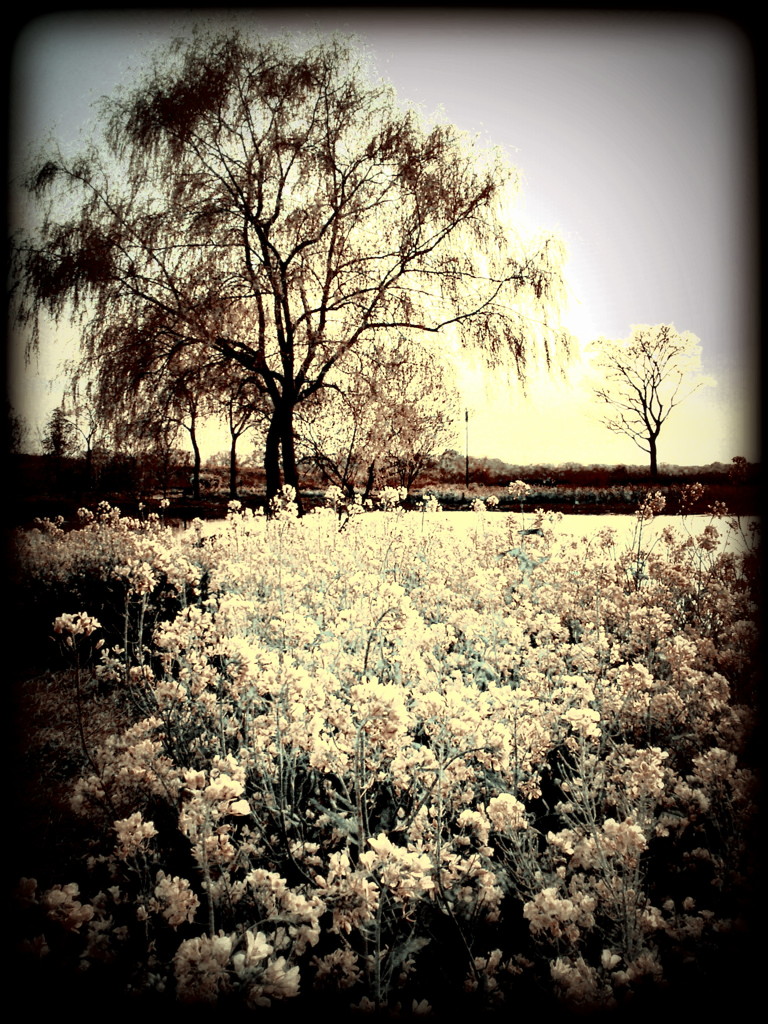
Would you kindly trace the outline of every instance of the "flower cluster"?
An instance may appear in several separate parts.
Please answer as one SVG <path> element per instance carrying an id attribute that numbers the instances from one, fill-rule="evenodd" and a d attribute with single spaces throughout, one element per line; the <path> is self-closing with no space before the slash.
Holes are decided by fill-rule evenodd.
<path id="1" fill-rule="evenodd" d="M 90 636 L 95 630 L 100 628 L 100 622 L 86 613 L 72 614 L 65 613 L 57 617 L 54 622 L 54 631 L 59 634 L 65 634 L 69 636 L 81 635 Z"/>
<path id="2" fill-rule="evenodd" d="M 508 493 L 512 499 L 521 501 L 530 493 L 531 489 L 530 485 L 523 481 L 518 480 L 509 483 L 508 488 Z"/>
<path id="3" fill-rule="evenodd" d="M 655 491 L 647 496 L 637 510 L 635 514 L 638 520 L 649 520 L 664 511 L 666 500 L 663 494 L 659 491 Z"/>

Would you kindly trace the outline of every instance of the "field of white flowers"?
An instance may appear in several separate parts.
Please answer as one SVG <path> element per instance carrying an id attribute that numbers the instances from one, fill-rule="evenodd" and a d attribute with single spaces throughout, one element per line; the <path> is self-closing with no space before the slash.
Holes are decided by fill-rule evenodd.
<path id="1" fill-rule="evenodd" d="M 298 519 L 288 492 L 266 519 L 236 505 L 216 529 L 171 530 L 155 514 L 136 522 L 105 506 L 66 532 L 50 521 L 18 537 L 19 595 L 61 646 L 54 672 L 68 686 L 82 757 L 65 797 L 83 825 L 63 877 L 25 877 L 18 882 L 23 962 L 63 986 L 67 973 L 118 998 L 140 997 L 143 1005 L 310 1012 L 379 1012 L 386 1016 L 513 1013 L 525 1006 L 591 1013 L 647 1008 L 660 993 L 730 994 L 731 968 L 751 946 L 756 814 L 754 734 L 757 685 L 759 563 L 755 522 L 748 530 L 716 508 L 712 522 L 657 524 L 660 502 L 651 494 L 621 537 L 609 523 L 582 534 L 553 515 L 491 512 L 479 503 L 472 515 L 404 511 L 390 494 L 387 513 L 340 515 L 331 508 Z M 115 716 L 94 715 L 106 700 Z"/>

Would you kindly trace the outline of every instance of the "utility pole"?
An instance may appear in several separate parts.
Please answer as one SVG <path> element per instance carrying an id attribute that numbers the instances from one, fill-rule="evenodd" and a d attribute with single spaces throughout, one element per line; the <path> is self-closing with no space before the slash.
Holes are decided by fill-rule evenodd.
<path id="1" fill-rule="evenodd" d="M 465 408 L 465 486 L 467 490 L 469 487 L 469 452 L 468 429 L 468 409 Z"/>

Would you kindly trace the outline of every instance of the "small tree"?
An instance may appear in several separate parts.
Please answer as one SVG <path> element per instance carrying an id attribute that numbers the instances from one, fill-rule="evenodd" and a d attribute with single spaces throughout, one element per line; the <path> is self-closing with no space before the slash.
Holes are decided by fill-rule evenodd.
<path id="1" fill-rule="evenodd" d="M 42 437 L 42 447 L 44 454 L 59 460 L 72 455 L 75 447 L 74 434 L 74 428 L 63 406 L 59 406 L 53 410 Z"/>
<path id="2" fill-rule="evenodd" d="M 387 339 L 385 343 L 358 348 L 348 358 L 343 370 L 328 378 L 328 387 L 296 417 L 299 448 L 305 461 L 318 468 L 325 478 L 349 493 L 355 488 L 362 489 L 366 498 L 378 480 L 411 488 L 431 457 L 445 448 L 455 437 L 455 410 L 458 404 L 458 395 L 451 379 L 448 366 L 442 363 L 434 350 L 406 337 Z"/>
<path id="3" fill-rule="evenodd" d="M 389 400 L 383 405 L 387 426 L 384 432 L 387 439 L 385 453 L 386 465 L 390 474 L 395 476 L 398 484 L 410 490 L 433 456 L 456 441 L 457 431 L 456 411 L 459 405 L 459 395 L 450 376 L 448 368 L 436 362 L 426 349 L 400 362 L 390 382 Z"/>
<path id="4" fill-rule="evenodd" d="M 378 352 L 359 347 L 348 355 L 343 367 L 337 369 L 325 388 L 316 394 L 297 411 L 296 424 L 298 450 L 301 462 L 316 468 L 325 480 L 338 486 L 348 495 L 363 487 L 366 498 L 374 484 L 377 463 L 383 451 L 382 424 L 377 400 L 386 372 Z"/>
<path id="5" fill-rule="evenodd" d="M 222 367 L 220 386 L 212 385 L 212 395 L 215 409 L 226 424 L 229 433 L 230 443 L 227 461 L 229 485 L 229 497 L 235 500 L 238 496 L 237 484 L 238 466 L 237 449 L 240 438 L 248 431 L 267 426 L 270 416 L 270 408 L 268 400 L 253 380 L 246 378 L 232 381 L 231 368 Z"/>
<path id="6" fill-rule="evenodd" d="M 180 376 L 173 381 L 165 397 L 164 418 L 171 424 L 175 424 L 188 435 L 193 454 L 193 463 L 191 480 L 192 496 L 196 501 L 201 496 L 201 486 L 200 482 L 202 459 L 198 437 L 200 423 L 208 411 L 207 397 L 200 392 L 194 383 Z"/>
<path id="7" fill-rule="evenodd" d="M 595 356 L 594 365 L 601 378 L 594 388 L 595 396 L 611 408 L 602 420 L 611 431 L 628 436 L 650 457 L 650 473 L 652 478 L 658 477 L 657 444 L 661 429 L 673 409 L 698 389 L 715 382 L 699 375 L 701 350 L 699 339 L 689 332 L 681 334 L 670 324 L 633 326 L 631 335 L 628 339 L 613 340 L 602 337 L 593 342 L 591 349 Z"/>
<path id="8" fill-rule="evenodd" d="M 73 441 L 81 451 L 85 462 L 85 485 L 90 490 L 95 484 L 94 450 L 104 431 L 102 418 L 98 413 L 93 395 L 94 386 L 92 381 L 86 381 L 82 389 L 76 381 L 70 393 L 71 413 L 69 419 L 72 429 Z"/>

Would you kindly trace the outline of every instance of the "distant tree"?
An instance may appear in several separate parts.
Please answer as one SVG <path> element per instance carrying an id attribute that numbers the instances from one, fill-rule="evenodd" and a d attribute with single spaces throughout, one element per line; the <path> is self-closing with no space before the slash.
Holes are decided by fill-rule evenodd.
<path id="1" fill-rule="evenodd" d="M 446 449 L 440 456 L 438 463 L 437 469 L 443 481 L 447 483 L 456 484 L 464 483 L 465 479 L 465 455 L 454 449 Z"/>
<path id="2" fill-rule="evenodd" d="M 178 486 L 178 482 L 174 485 L 174 479 L 180 468 L 186 466 L 189 454 L 179 446 L 180 429 L 177 423 L 152 417 L 143 422 L 144 429 L 141 439 L 134 449 L 137 463 L 135 477 L 137 485 L 143 491 L 159 489 L 165 497 L 172 486 Z"/>
<path id="3" fill-rule="evenodd" d="M 344 372 L 329 376 L 325 391 L 297 415 L 298 447 L 304 459 L 312 463 L 330 481 L 349 493 L 356 488 L 367 498 L 378 479 L 410 488 L 431 458 L 455 439 L 455 422 L 458 397 L 448 369 L 431 349 L 402 336 L 383 344 L 360 347 L 347 359 Z"/>
<path id="4" fill-rule="evenodd" d="M 172 379 L 161 396 L 159 411 L 161 421 L 176 425 L 188 435 L 193 455 L 193 461 L 191 482 L 192 496 L 196 501 L 201 495 L 201 476 L 202 458 L 199 442 L 199 431 L 203 421 L 211 409 L 211 393 L 199 387 L 193 378 L 186 376 L 180 376 Z"/>
<path id="5" fill-rule="evenodd" d="M 661 429 L 673 409 L 698 389 L 713 382 L 699 374 L 701 349 L 699 338 L 688 332 L 681 334 L 670 324 L 633 326 L 630 338 L 613 341 L 602 336 L 590 346 L 598 379 L 594 387 L 595 396 L 611 408 L 602 420 L 612 432 L 629 436 L 650 458 L 650 476 L 655 479 L 658 475 L 657 445 Z"/>
<path id="6" fill-rule="evenodd" d="M 213 406 L 225 423 L 229 432 L 230 442 L 227 462 L 228 468 L 229 496 L 232 500 L 237 498 L 238 457 L 237 450 L 240 438 L 249 431 L 264 427 L 269 421 L 271 411 L 268 399 L 259 389 L 255 381 L 248 378 L 232 379 L 231 369 L 228 365 L 221 368 L 223 372 L 218 385 L 214 384 L 209 380 L 208 384 L 212 389 Z"/>
<path id="7" fill-rule="evenodd" d="M 363 347 L 358 347 L 345 361 L 347 370 L 339 369 L 327 380 L 326 387 L 303 404 L 296 414 L 297 452 L 301 463 L 312 466 L 319 471 L 323 479 L 338 486 L 348 495 L 359 489 L 367 496 L 373 487 L 377 463 L 382 451 L 381 422 L 377 400 L 382 377 L 386 372 L 379 358 L 370 356 Z"/>
<path id="8" fill-rule="evenodd" d="M 456 440 L 459 396 L 447 367 L 436 361 L 427 349 L 403 358 L 390 378 L 382 411 L 386 426 L 384 432 L 386 443 L 383 459 L 388 472 L 395 475 L 398 483 L 407 489 L 411 489 L 432 458 Z"/>
<path id="9" fill-rule="evenodd" d="M 81 382 L 75 381 L 66 401 L 70 409 L 69 416 L 75 443 L 82 453 L 85 463 L 86 485 L 89 489 L 95 484 L 96 470 L 94 452 L 104 431 L 102 419 L 99 414 L 93 395 L 93 383 L 89 381 L 85 382 L 85 386 L 80 386 Z"/>
<path id="10" fill-rule="evenodd" d="M 200 499 L 202 456 L 199 439 L 201 429 L 215 410 L 214 392 L 219 386 L 219 359 L 200 366 L 190 361 L 186 350 L 173 359 L 152 367 L 135 367 L 137 371 L 130 388 L 120 387 L 120 376 L 111 377 L 101 385 L 100 415 L 110 421 L 118 450 L 125 451 L 127 445 L 131 450 L 151 456 L 151 461 L 162 464 L 166 458 L 165 452 L 176 447 L 180 435 L 186 435 L 192 452 L 192 463 L 189 483 L 193 499 Z"/>
<path id="11" fill-rule="evenodd" d="M 75 449 L 75 434 L 74 427 L 63 405 L 60 405 L 53 410 L 44 430 L 42 438 L 42 445 L 43 453 L 58 460 L 73 456 Z"/>
<path id="12" fill-rule="evenodd" d="M 99 482 L 112 479 L 112 489 L 130 488 L 145 491 L 157 488 L 166 494 L 170 486 L 175 470 L 186 463 L 188 456 L 179 446 L 181 431 L 177 418 L 168 418 L 164 401 L 158 396 L 156 402 L 140 388 L 125 394 L 116 393 L 111 409 L 101 409 L 102 445 L 107 457 L 108 471 Z"/>
<path id="13" fill-rule="evenodd" d="M 20 323 L 36 329 L 39 314 L 80 321 L 84 369 L 103 385 L 102 405 L 109 408 L 116 387 L 127 393 L 148 373 L 195 365 L 202 390 L 209 360 L 223 357 L 268 398 L 271 412 L 264 457 L 268 495 L 285 483 L 298 487 L 294 420 L 297 409 L 325 386 L 330 373 L 356 346 L 400 332 L 441 334 L 447 344 L 475 348 L 491 365 L 505 362 L 522 375 L 532 350 L 543 348 L 548 361 L 567 347 L 567 335 L 549 322 L 561 290 L 562 245 L 554 236 L 523 237 L 512 219 L 518 176 L 498 151 L 486 151 L 451 124 L 425 125 L 417 112 L 399 107 L 389 86 L 374 82 L 364 61 L 347 42 L 333 37 L 307 49 L 296 40 L 258 39 L 234 30 L 216 34 L 196 33 L 156 55 L 137 84 L 103 100 L 94 143 L 73 160 L 56 151 L 45 154 L 28 178 L 28 188 L 42 204 L 35 225 L 13 247 Z"/>

